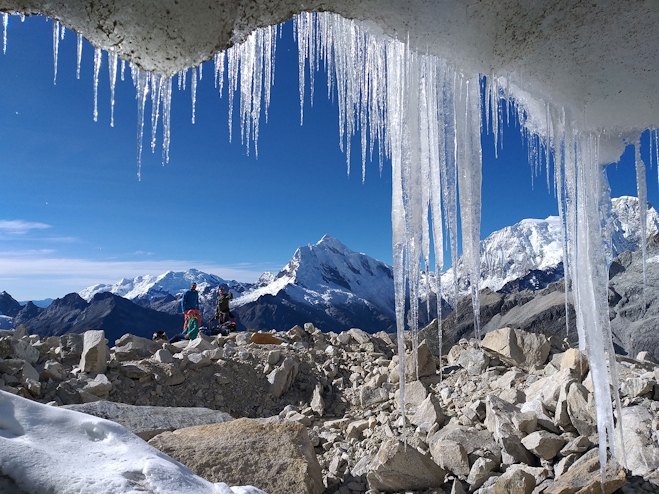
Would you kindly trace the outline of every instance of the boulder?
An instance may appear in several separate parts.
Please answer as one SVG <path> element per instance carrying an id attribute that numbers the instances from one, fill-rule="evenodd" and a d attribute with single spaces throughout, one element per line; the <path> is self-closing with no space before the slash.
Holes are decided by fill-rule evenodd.
<path id="1" fill-rule="evenodd" d="M 493 395 L 486 396 L 486 414 L 485 425 L 492 434 L 494 438 L 502 448 L 502 460 L 504 464 L 525 463 L 530 465 L 534 462 L 533 457 L 520 441 L 524 434 L 517 429 L 512 419 L 515 414 L 521 413 L 520 409 L 513 405 Z"/>
<path id="2" fill-rule="evenodd" d="M 528 369 L 537 366 L 543 366 L 548 358 L 550 347 L 550 343 L 544 335 L 506 327 L 495 330 L 486 334 L 481 344 L 483 348 L 495 353 L 499 358 L 511 364 L 519 367 Z"/>
<path id="3" fill-rule="evenodd" d="M 45 362 L 43 370 L 40 374 L 40 378 L 43 380 L 51 379 L 55 381 L 61 381 L 66 378 L 67 374 L 63 367 L 61 363 L 56 361 L 50 360 Z"/>
<path id="4" fill-rule="evenodd" d="M 405 388 L 405 400 L 406 408 L 412 406 L 419 406 L 426 399 L 428 395 L 428 391 L 425 385 L 420 381 L 416 380 L 411 382 L 406 383 Z M 400 392 L 396 391 L 395 395 L 395 399 L 397 403 L 399 403 L 400 397 Z"/>
<path id="5" fill-rule="evenodd" d="M 82 391 L 86 392 L 98 397 L 107 397 L 112 388 L 112 384 L 104 374 L 98 374 L 94 379 L 87 382 L 82 389 Z"/>
<path id="6" fill-rule="evenodd" d="M 389 439 L 382 443 L 381 447 L 368 468 L 367 478 L 370 489 L 385 492 L 396 492 L 414 490 L 422 490 L 443 485 L 447 473 L 428 456 L 422 454 L 412 447 L 407 446 L 397 439 Z"/>
<path id="7" fill-rule="evenodd" d="M 389 398 L 389 394 L 387 390 L 381 387 L 373 387 L 364 385 L 359 388 L 359 402 L 362 407 L 366 407 L 387 401 Z"/>
<path id="8" fill-rule="evenodd" d="M 494 494 L 531 494 L 536 486 L 536 481 L 534 476 L 520 469 L 518 470 L 509 470 L 499 477 L 493 487 Z"/>
<path id="9" fill-rule="evenodd" d="M 546 431 L 534 431 L 521 440 L 524 447 L 540 458 L 546 460 L 552 460 L 558 453 L 565 444 L 566 440 L 560 436 Z"/>
<path id="10" fill-rule="evenodd" d="M 560 370 L 568 369 L 572 369 L 579 380 L 581 382 L 589 370 L 589 362 L 586 354 L 575 348 L 571 348 L 564 352 L 560 364 Z"/>
<path id="11" fill-rule="evenodd" d="M 441 427 L 444 423 L 445 417 L 443 413 L 438 398 L 433 394 L 429 394 L 423 402 L 419 405 L 415 414 L 411 417 L 410 422 L 423 430 L 428 431 L 436 424 Z"/>
<path id="12" fill-rule="evenodd" d="M 363 344 L 367 343 L 371 341 L 371 336 L 363 330 L 356 328 L 351 328 L 348 332 L 352 338 L 358 342 L 359 344 Z"/>
<path id="13" fill-rule="evenodd" d="M 233 420 L 231 416 L 223 412 L 205 408 L 191 407 L 173 407 L 137 406 L 105 401 L 97 401 L 92 403 L 73 405 L 69 405 L 62 407 L 117 422 L 144 440 L 148 440 L 160 433 L 192 426 L 227 422 Z"/>
<path id="14" fill-rule="evenodd" d="M 471 487 L 470 491 L 474 491 L 484 484 L 489 478 L 495 475 L 491 472 L 498 467 L 496 462 L 490 459 L 481 457 L 475 461 L 470 470 L 467 480 Z"/>
<path id="15" fill-rule="evenodd" d="M 121 362 L 133 360 L 138 360 L 151 357 L 154 353 L 162 347 L 162 341 L 155 341 L 129 334 L 127 334 L 115 341 L 115 346 L 113 349 L 114 355 L 116 360 Z"/>
<path id="16" fill-rule="evenodd" d="M 593 396 L 584 386 L 574 381 L 570 387 L 567 397 L 567 410 L 572 424 L 581 435 L 590 436 L 597 432 L 596 418 L 596 414 Z"/>
<path id="17" fill-rule="evenodd" d="M 490 359 L 483 351 L 477 348 L 473 348 L 469 347 L 461 352 L 458 358 L 457 363 L 466 370 L 468 374 L 474 376 L 481 375 L 488 367 Z"/>
<path id="18" fill-rule="evenodd" d="M 149 441 L 151 445 L 185 465 L 198 475 L 212 482 L 225 482 L 231 485 L 251 485 L 259 488 L 270 494 L 321 494 L 324 488 L 321 470 L 305 427 L 296 422 L 257 421 L 246 419 L 239 419 L 234 421 L 186 428 L 160 434 Z"/>
<path id="19" fill-rule="evenodd" d="M 107 364 L 109 351 L 105 337 L 105 332 L 102 330 L 91 330 L 85 332 L 83 338 L 83 348 L 79 365 L 80 370 L 85 373 L 102 374 L 107 370 Z"/>
<path id="20" fill-rule="evenodd" d="M 81 334 L 73 333 L 66 333 L 60 337 L 61 358 L 64 363 L 78 361 L 82 353 L 84 344 L 83 336 Z M 125 335 L 129 337 L 133 335 Z"/>
<path id="21" fill-rule="evenodd" d="M 11 339 L 12 354 L 15 358 L 23 360 L 31 364 L 36 364 L 39 359 L 40 355 L 39 351 L 31 345 L 28 339 Z"/>
<path id="22" fill-rule="evenodd" d="M 291 358 L 286 358 L 281 365 L 274 369 L 267 377 L 270 386 L 269 391 L 274 398 L 278 398 L 288 390 L 297 376 L 299 365 L 297 361 Z"/>
<path id="23" fill-rule="evenodd" d="M 646 408 L 642 406 L 622 407 L 622 413 L 623 435 L 626 458 L 626 465 L 633 475 L 640 476 L 645 476 L 659 469 L 659 446 L 652 436 L 654 431 L 653 424 L 653 417 L 650 411 Z M 622 450 L 619 435 L 616 433 L 616 448 L 620 453 Z"/>
<path id="24" fill-rule="evenodd" d="M 598 449 L 594 449 L 585 455 L 565 473 L 564 473 L 544 490 L 543 494 L 572 494 L 576 493 L 585 494 L 611 494 L 618 489 L 627 483 L 626 476 L 624 469 L 614 462 L 610 461 L 607 464 L 604 473 L 605 480 L 603 486 L 601 481 L 602 477 L 600 469 L 599 454 Z"/>
<path id="25" fill-rule="evenodd" d="M 469 475 L 470 471 L 469 459 L 466 451 L 462 444 L 455 441 L 447 440 L 433 440 L 438 436 L 434 435 L 429 442 L 430 453 L 435 462 L 443 468 L 457 476 L 465 478 Z"/>

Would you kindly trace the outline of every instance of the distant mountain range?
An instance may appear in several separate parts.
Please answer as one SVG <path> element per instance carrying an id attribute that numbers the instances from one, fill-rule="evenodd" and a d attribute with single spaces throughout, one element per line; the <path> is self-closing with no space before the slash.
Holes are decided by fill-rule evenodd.
<path id="1" fill-rule="evenodd" d="M 23 323 L 35 334 L 55 334 L 103 327 L 111 335 L 127 332 L 149 336 L 156 330 L 164 330 L 171 334 L 181 327 L 180 296 L 195 281 L 198 286 L 204 321 L 214 314 L 217 286 L 233 291 L 232 307 L 239 329 L 285 330 L 296 324 L 311 322 L 325 331 L 341 331 L 357 326 L 370 332 L 395 330 L 393 275 L 391 267 L 362 253 L 355 252 L 327 234 L 318 243 L 298 248 L 289 262 L 278 274 L 264 273 L 256 283 L 242 283 L 192 269 L 185 272 L 167 272 L 159 276 L 140 276 L 133 279 L 123 279 L 113 285 L 96 285 L 54 301 L 45 309 L 30 303 L 23 306 L 3 292 L 0 297 L 0 326 Z M 563 276 L 560 222 L 555 216 L 542 220 L 528 219 L 493 233 L 481 242 L 481 287 L 505 293 L 542 289 Z M 632 197 L 613 198 L 612 223 L 614 256 L 625 250 L 636 251 L 640 240 L 637 199 Z M 458 276 L 458 297 L 453 296 L 453 269 L 442 274 L 443 295 L 450 303 L 443 303 L 443 314 L 447 313 L 467 291 L 468 285 L 464 277 Z M 647 218 L 647 229 L 649 236 L 659 230 L 659 214 L 650 207 Z M 422 309 L 420 325 L 436 317 L 435 294 L 431 293 L 430 315 Z M 461 258 L 458 263 L 458 274 L 462 265 Z"/>
<path id="2" fill-rule="evenodd" d="M 524 289 L 538 290 L 563 277 L 563 254 L 561 224 L 558 217 L 551 216 L 543 220 L 527 219 L 494 232 L 481 242 L 481 273 L 480 288 L 507 292 Z M 626 251 L 636 251 L 640 244 L 641 238 L 639 206 L 637 197 L 623 196 L 612 200 L 611 222 L 612 252 L 614 258 Z M 458 262 L 458 293 L 457 300 L 453 293 L 453 283 L 454 271 L 450 269 L 442 274 L 443 295 L 453 307 L 457 301 L 468 293 L 469 282 L 462 275 L 462 258 Z M 659 231 L 659 213 L 649 205 L 646 220 L 647 236 L 650 237 Z"/>

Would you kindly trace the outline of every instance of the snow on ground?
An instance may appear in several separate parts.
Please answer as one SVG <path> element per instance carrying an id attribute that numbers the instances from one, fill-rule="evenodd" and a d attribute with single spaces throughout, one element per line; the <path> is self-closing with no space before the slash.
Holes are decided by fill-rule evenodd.
<path id="1" fill-rule="evenodd" d="M 0 390 L 0 473 L 13 479 L 20 487 L 29 492 L 55 492 L 59 494 L 105 494 L 148 492 L 186 494 L 265 494 L 255 487 L 230 487 L 223 483 L 211 483 L 195 475 L 186 467 L 157 450 L 119 424 L 82 413 L 37 403 Z"/>

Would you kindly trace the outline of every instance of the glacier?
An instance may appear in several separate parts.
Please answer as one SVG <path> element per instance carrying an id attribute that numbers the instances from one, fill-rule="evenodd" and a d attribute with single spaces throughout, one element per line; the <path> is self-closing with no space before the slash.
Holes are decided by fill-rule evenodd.
<path id="1" fill-rule="evenodd" d="M 189 2 L 141 0 L 99 3 L 88 0 L 0 0 L 6 36 L 8 14 L 42 14 L 53 18 L 54 80 L 59 41 L 67 28 L 85 37 L 95 46 L 95 88 L 101 62 L 101 50 L 107 50 L 112 94 L 119 59 L 128 60 L 137 95 L 139 125 L 138 176 L 147 99 L 150 94 L 152 130 L 163 117 L 163 162 L 168 161 L 170 101 L 173 76 L 185 84 L 186 72 L 191 66 L 192 116 L 194 120 L 195 90 L 201 63 L 214 58 L 219 89 L 226 69 L 228 91 L 239 91 L 242 139 L 257 152 L 260 114 L 267 115 L 277 23 L 295 16 L 300 59 L 300 82 L 304 85 L 305 63 L 309 61 L 310 73 L 322 63 L 330 74 L 328 91 L 338 97 L 341 138 L 350 164 L 350 137 L 360 130 L 362 138 L 362 177 L 367 151 L 376 148 L 392 162 L 392 240 L 401 369 L 405 369 L 402 333 L 406 328 L 404 301 L 409 291 L 412 339 L 418 344 L 416 321 L 421 266 L 427 271 L 430 241 L 448 236 L 452 259 L 456 260 L 459 212 L 465 273 L 469 278 L 478 335 L 480 260 L 480 191 L 482 179 L 481 113 L 486 112 L 489 131 L 498 136 L 505 118 L 518 118 L 531 150 L 529 158 L 536 170 L 543 166 L 556 189 L 563 242 L 566 280 L 572 283 L 581 349 L 587 350 L 593 373 L 600 439 L 600 462 L 605 463 L 607 443 L 614 454 L 613 421 L 609 383 L 616 381 L 615 366 L 606 363 L 613 351 L 606 302 L 608 264 L 611 260 L 610 193 L 603 165 L 617 161 L 628 143 L 639 147 L 640 134 L 649 128 L 656 147 L 658 114 L 655 94 L 659 59 L 655 33 L 659 12 L 653 2 L 527 2 L 520 0 L 489 2 L 415 0 L 398 4 L 384 0 L 308 2 L 303 13 L 298 2 L 226 1 L 210 6 L 199 0 Z M 636 165 L 641 218 L 645 218 L 645 165 L 637 152 Z M 444 269 L 441 257 L 434 269 Z"/>

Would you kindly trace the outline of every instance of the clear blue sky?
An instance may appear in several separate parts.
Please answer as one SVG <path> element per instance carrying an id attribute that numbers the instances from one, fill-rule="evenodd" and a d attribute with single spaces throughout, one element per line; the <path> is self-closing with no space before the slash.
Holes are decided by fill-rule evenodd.
<path id="1" fill-rule="evenodd" d="M 128 72 L 116 88 L 115 126 L 111 128 L 107 58 L 104 54 L 99 85 L 99 122 L 93 122 L 93 47 L 84 42 L 81 80 L 76 80 L 76 35 L 69 31 L 60 43 L 57 85 L 53 85 L 52 23 L 41 18 L 28 18 L 24 23 L 12 16 L 9 27 L 7 54 L 0 54 L 0 288 L 20 300 L 59 297 L 95 283 L 113 283 L 124 277 L 196 268 L 230 279 L 253 282 L 264 270 L 278 271 L 301 245 L 317 242 L 327 232 L 351 248 L 391 263 L 391 168 L 387 162 L 380 178 L 377 163 L 369 165 L 365 185 L 360 181 L 360 151 L 353 152 L 353 174 L 347 178 L 345 157 L 339 150 L 338 108 L 327 99 L 325 72 L 317 74 L 314 107 L 306 103 L 304 126 L 299 125 L 297 54 L 290 22 L 283 27 L 283 38 L 278 40 L 275 77 L 268 123 L 261 119 L 258 159 L 240 143 L 238 119 L 234 119 L 234 142 L 228 143 L 228 102 L 226 86 L 221 99 L 214 86 L 212 64 L 207 64 L 197 90 L 196 124 L 191 124 L 190 89 L 174 92 L 172 107 L 172 139 L 169 164 L 161 165 L 159 137 L 155 156 L 145 145 L 141 182 L 136 179 L 136 94 Z M 499 160 L 495 160 L 491 136 L 483 136 L 484 159 L 482 236 L 527 217 L 544 218 L 557 212 L 554 195 L 546 189 L 544 176 L 537 178 L 534 189 L 520 132 L 507 127 Z M 636 193 L 630 151 L 610 174 L 614 196 Z M 656 170 L 650 172 L 649 199 L 657 202 Z M 144 143 L 151 138 L 148 124 Z M 356 137 L 352 149 L 360 148 Z"/>

